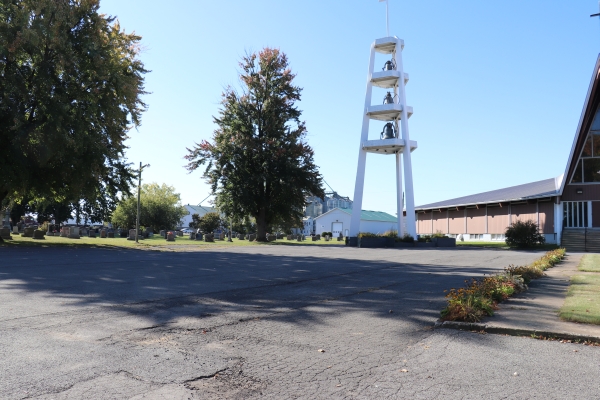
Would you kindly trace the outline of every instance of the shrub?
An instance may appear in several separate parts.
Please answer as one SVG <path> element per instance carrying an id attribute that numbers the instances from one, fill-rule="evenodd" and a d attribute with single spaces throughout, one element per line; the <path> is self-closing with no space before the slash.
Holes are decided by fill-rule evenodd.
<path id="1" fill-rule="evenodd" d="M 439 230 L 438 230 L 433 234 L 430 236 L 433 238 L 439 238 L 448 237 L 444 234 Z"/>
<path id="2" fill-rule="evenodd" d="M 539 233 L 539 227 L 533 220 L 529 220 L 527 221 L 517 221 L 506 228 L 505 234 L 507 245 L 513 247 L 532 247 L 538 244 L 545 244 L 545 239 L 543 235 Z"/>
<path id="3" fill-rule="evenodd" d="M 430 235 L 419 235 L 418 238 L 418 242 L 425 242 L 427 243 L 431 242 L 432 236 Z"/>
<path id="4" fill-rule="evenodd" d="M 413 236 L 407 233 L 405 233 L 403 237 L 399 240 L 406 243 L 414 243 L 415 240 Z"/>
<path id="5" fill-rule="evenodd" d="M 487 315 L 491 316 L 497 304 L 514 294 L 522 291 L 527 288 L 526 284 L 533 279 L 538 278 L 544 275 L 544 271 L 561 261 L 565 254 L 565 249 L 559 249 L 548 252 L 528 266 L 510 266 L 504 269 L 504 273 L 478 279 L 466 280 L 466 288 L 451 289 L 446 296 L 448 305 L 441 313 L 441 319 L 446 320 L 470 322 L 477 322 Z"/>
<path id="6" fill-rule="evenodd" d="M 389 237 L 394 238 L 394 239 L 398 237 L 398 231 L 396 230 L 389 230 L 385 232 L 380 236 L 385 237 Z"/>
<path id="7" fill-rule="evenodd" d="M 362 232 L 358 234 L 358 237 L 362 238 L 367 237 L 378 237 L 380 236 L 374 233 L 366 232 Z"/>

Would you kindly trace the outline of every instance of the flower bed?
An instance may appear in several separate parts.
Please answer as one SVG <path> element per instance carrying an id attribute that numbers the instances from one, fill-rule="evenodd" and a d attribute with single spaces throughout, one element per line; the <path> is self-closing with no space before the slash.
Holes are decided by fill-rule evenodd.
<path id="1" fill-rule="evenodd" d="M 496 308 L 498 303 L 517 293 L 527 290 L 527 284 L 532 280 L 543 276 L 545 271 L 560 262 L 564 257 L 566 249 L 556 249 L 548 252 L 541 258 L 526 266 L 510 266 L 504 269 L 504 272 L 495 275 L 477 279 L 466 280 L 466 288 L 450 289 L 446 296 L 448 304 L 446 308 L 441 311 L 441 320 L 448 321 L 478 322 L 485 316 L 491 316 Z"/>

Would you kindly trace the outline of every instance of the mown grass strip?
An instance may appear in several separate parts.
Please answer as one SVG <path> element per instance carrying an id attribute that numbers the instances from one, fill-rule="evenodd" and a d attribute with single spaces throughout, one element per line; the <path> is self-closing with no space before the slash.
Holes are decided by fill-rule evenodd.
<path id="1" fill-rule="evenodd" d="M 484 317 L 493 315 L 498 303 L 517 293 L 527 290 L 527 283 L 544 275 L 544 271 L 559 263 L 564 257 L 566 249 L 557 249 L 548 252 L 539 259 L 526 266 L 508 266 L 502 273 L 478 279 L 466 280 L 466 287 L 457 289 L 451 288 L 447 294 L 447 307 L 441 311 L 441 321 L 449 321 L 478 322 Z"/>
<path id="2" fill-rule="evenodd" d="M 582 258 L 578 268 L 580 271 L 593 272 L 600 272 L 600 254 L 585 254 Z"/>
<path id="3" fill-rule="evenodd" d="M 569 321 L 600 325 L 600 274 L 596 275 L 576 275 L 571 278 L 570 285 L 565 302 L 559 313 L 559 317 L 564 320 Z"/>

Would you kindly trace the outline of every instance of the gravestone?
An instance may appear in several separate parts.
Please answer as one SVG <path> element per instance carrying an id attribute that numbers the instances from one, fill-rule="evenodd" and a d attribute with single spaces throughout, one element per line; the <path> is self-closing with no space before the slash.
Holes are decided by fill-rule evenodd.
<path id="1" fill-rule="evenodd" d="M 297 235 L 297 241 L 300 242 L 302 241 L 302 236 L 301 235 Z"/>
<path id="2" fill-rule="evenodd" d="M 88 233 L 88 237 L 93 238 L 97 238 L 96 233 L 94 229 L 90 229 Z"/>
<path id="3" fill-rule="evenodd" d="M 107 231 L 104 229 L 103 228 L 100 232 L 100 238 L 107 238 Z M 113 236 L 114 238 L 114 235 Z"/>
<path id="4" fill-rule="evenodd" d="M 302 235 L 301 238 L 302 241 L 306 240 L 306 236 L 304 235 Z"/>
<path id="5" fill-rule="evenodd" d="M 255 241 L 256 239 L 256 234 L 249 234 L 249 239 L 247 240 L 251 241 Z"/>
<path id="6" fill-rule="evenodd" d="M 238 239 L 241 240 L 245 240 L 245 235 L 241 234 L 239 236 L 238 234 Z"/>
<path id="7" fill-rule="evenodd" d="M 313 242 L 318 240 L 321 239 L 316 237 L 318 236 L 314 235 L 311 237 Z"/>
<path id="8" fill-rule="evenodd" d="M 337 241 L 343 241 L 344 240 L 343 235 L 340 234 L 337 239 Z"/>
<path id="9" fill-rule="evenodd" d="M 107 235 L 108 238 L 113 238 L 115 237 L 115 233 L 113 232 L 108 232 Z"/>
<path id="10" fill-rule="evenodd" d="M 19 229 L 18 226 L 14 225 L 16 226 L 13 226 L 13 234 L 17 234 L 19 233 Z"/>
<path id="11" fill-rule="evenodd" d="M 284 234 L 282 233 L 277 233 L 276 236 L 277 239 L 282 239 L 284 238 Z"/>
<path id="12" fill-rule="evenodd" d="M 203 233 L 199 232 L 197 233 L 196 234 L 196 240 L 198 241 L 202 241 L 203 239 Z"/>
<path id="13" fill-rule="evenodd" d="M 178 231 L 176 232 L 177 236 L 182 237 L 183 236 L 183 232 L 182 231 Z"/>
<path id="14" fill-rule="evenodd" d="M 25 237 L 33 237 L 34 228 L 32 227 L 25 227 L 22 236 Z"/>
<path id="15" fill-rule="evenodd" d="M 32 238 L 36 240 L 41 240 L 45 239 L 45 232 L 41 230 L 34 230 Z"/>
<path id="16" fill-rule="evenodd" d="M 204 237 L 205 242 L 214 242 L 214 234 L 206 234 Z"/>
<path id="17" fill-rule="evenodd" d="M 159 231 L 160 236 L 164 238 L 166 234 L 166 231 L 164 230 L 160 230 L 160 233 Z"/>
<path id="18" fill-rule="evenodd" d="M 136 230 L 134 229 L 130 229 L 129 232 L 127 240 L 134 240 L 135 242 L 136 234 Z"/>
<path id="19" fill-rule="evenodd" d="M 195 232 L 191 232 L 189 235 L 190 240 L 195 240 L 196 238 L 196 234 Z"/>
<path id="20" fill-rule="evenodd" d="M 60 237 L 68 237 L 69 233 L 69 228 L 67 227 L 63 227 L 62 229 L 61 227 L 60 233 Z"/>
<path id="21" fill-rule="evenodd" d="M 271 242 L 276 240 L 277 239 L 277 235 L 275 234 L 267 234 L 267 241 Z"/>
<path id="22" fill-rule="evenodd" d="M 170 242 L 174 242 L 175 240 L 175 234 L 172 232 L 167 232 L 167 236 L 166 240 Z"/>
<path id="23" fill-rule="evenodd" d="M 293 235 L 287 235 L 286 239 L 289 240 L 293 240 Z"/>
<path id="24" fill-rule="evenodd" d="M 224 240 L 225 238 L 225 234 L 226 233 L 222 232 L 218 234 L 218 240 Z"/>
<path id="25" fill-rule="evenodd" d="M 75 239 L 80 239 L 80 234 L 79 227 L 69 227 L 68 230 L 69 228 L 68 238 Z"/>
<path id="26" fill-rule="evenodd" d="M 13 239 L 10 233 L 10 228 L 0 228 L 0 237 L 4 240 L 13 240 Z"/>

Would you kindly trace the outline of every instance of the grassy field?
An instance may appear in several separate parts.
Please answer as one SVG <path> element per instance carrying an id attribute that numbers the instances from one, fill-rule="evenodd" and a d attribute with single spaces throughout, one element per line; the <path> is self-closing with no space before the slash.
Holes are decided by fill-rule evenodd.
<path id="1" fill-rule="evenodd" d="M 505 242 L 501 241 L 497 242 L 491 242 L 469 241 L 458 241 L 457 239 L 456 245 L 457 243 L 457 247 L 477 247 L 500 248 L 504 248 L 509 249 L 509 245 L 508 247 Z"/>
<path id="2" fill-rule="evenodd" d="M 596 324 L 600 324 L 600 255 L 596 254 L 585 254 L 581 260 L 578 269 L 587 273 L 572 276 L 569 289 L 564 305 L 559 312 L 559 316 L 564 320 L 585 323 Z"/>
<path id="3" fill-rule="evenodd" d="M 600 324 L 600 273 L 596 274 L 576 275 L 572 277 L 568 293 L 564 304 L 559 313 L 560 318 L 570 321 L 593 324 Z"/>
<path id="4" fill-rule="evenodd" d="M 583 256 L 578 268 L 580 271 L 593 272 L 600 272 L 600 254 L 587 254 Z"/>
<path id="5" fill-rule="evenodd" d="M 308 241 L 300 242 L 283 239 L 273 242 L 266 243 L 250 242 L 247 240 L 239 240 L 234 238 L 232 242 L 222 241 L 208 242 L 191 240 L 187 237 L 177 237 L 175 242 L 168 242 L 156 234 L 153 238 L 141 240 L 137 243 L 128 240 L 124 238 L 93 238 L 83 237 L 80 239 L 72 239 L 53 236 L 49 236 L 42 240 L 36 240 L 19 236 L 13 236 L 13 240 L 0 244 L 0 246 L 6 247 L 35 246 L 47 247 L 54 246 L 63 246 L 72 247 L 79 246 L 104 247 L 127 248 L 145 250 L 159 250 L 171 251 L 179 249 L 186 250 L 218 248 L 230 247 L 251 246 L 289 245 L 296 246 L 319 245 L 327 246 L 336 245 L 344 245 L 344 242 L 333 241 L 327 242 L 323 239 L 317 242 Z"/>

